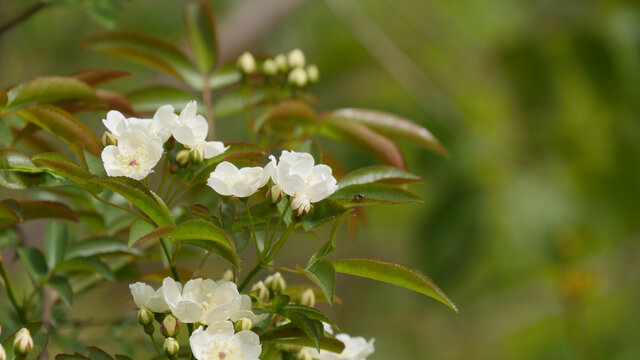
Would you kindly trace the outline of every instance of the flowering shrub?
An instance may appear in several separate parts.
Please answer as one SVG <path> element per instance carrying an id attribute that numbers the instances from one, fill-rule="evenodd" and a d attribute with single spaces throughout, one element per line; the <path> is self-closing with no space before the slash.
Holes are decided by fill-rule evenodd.
<path id="1" fill-rule="evenodd" d="M 374 350 L 373 340 L 335 332 L 339 327 L 315 307 L 317 302 L 335 303 L 336 273 L 349 274 L 398 285 L 431 297 L 455 309 L 455 305 L 422 272 L 383 260 L 359 258 L 330 259 L 341 224 L 362 214 L 362 207 L 422 201 L 404 185 L 422 180 L 405 170 L 404 159 L 394 140 L 410 142 L 446 154 L 445 150 L 427 130 L 406 119 L 378 111 L 345 108 L 317 115 L 309 85 L 319 80 L 319 71 L 299 49 L 270 58 L 256 58 L 247 51 L 234 64 L 218 67 L 213 14 L 208 1 L 187 5 L 185 16 L 194 62 L 175 46 L 148 35 L 126 32 L 109 33 L 86 41 L 86 48 L 117 54 L 168 73 L 189 88 L 149 87 L 124 95 L 98 88 L 101 83 L 128 75 L 117 70 L 89 70 L 66 77 L 41 77 L 0 92 L 0 114 L 12 140 L 0 153 L 0 185 L 15 191 L 15 197 L 0 201 L 1 248 L 16 252 L 32 282 L 29 296 L 20 296 L 0 257 L 0 273 L 13 313 L 8 326 L 17 329 L 3 341 L 0 359 L 37 358 L 51 343 L 65 344 L 69 337 L 55 328 L 75 327 L 67 318 L 52 316 L 71 309 L 74 299 L 109 281 L 130 281 L 131 297 L 138 310 L 137 320 L 160 358 L 231 359 L 366 359 Z M 293 234 L 314 231 L 327 224 L 332 226 L 324 245 L 300 266 L 289 268 L 278 265 L 277 256 Z M 325 137 L 353 145 L 384 164 L 344 173 L 343 169 L 315 139 Z M 215 121 L 242 112 L 251 142 L 215 142 Z M 49 219 L 42 247 L 25 241 L 17 230 L 18 224 L 41 218 Z M 90 110 L 104 113 L 102 141 L 74 114 Z M 228 271 L 213 279 L 199 275 L 204 263 L 211 259 L 227 263 Z M 105 359 L 113 357 L 92 345 L 82 352 L 58 356 L 63 359 Z M 309 281 L 302 286 L 288 286 L 282 273 L 305 276 Z M 140 265 L 144 258 L 153 260 L 152 271 Z M 138 280 L 143 278 L 160 283 L 157 289 Z M 253 266 L 244 250 L 256 253 Z M 255 277 L 262 272 L 272 273 L 261 281 Z"/>

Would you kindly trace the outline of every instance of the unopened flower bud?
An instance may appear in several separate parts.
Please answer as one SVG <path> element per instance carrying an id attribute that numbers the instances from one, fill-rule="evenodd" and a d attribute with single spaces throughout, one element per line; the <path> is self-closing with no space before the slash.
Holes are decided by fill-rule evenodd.
<path id="1" fill-rule="evenodd" d="M 204 159 L 204 151 L 201 146 L 197 146 L 193 148 L 192 148 L 189 154 L 189 158 L 192 163 L 197 164 L 201 163 Z"/>
<path id="2" fill-rule="evenodd" d="M 163 349 L 166 355 L 170 358 L 176 358 L 178 354 L 179 350 L 179 345 L 178 341 L 174 338 L 173 337 L 169 337 L 164 340 L 163 347 Z"/>
<path id="3" fill-rule="evenodd" d="M 257 282 L 259 283 L 254 284 L 251 290 L 251 292 L 257 291 L 258 293 L 258 298 L 263 301 L 267 300 L 270 296 L 269 291 L 265 284 L 261 281 Z"/>
<path id="4" fill-rule="evenodd" d="M 295 196 L 292 201 L 291 204 L 291 209 L 295 212 L 296 212 L 298 217 L 301 217 L 305 215 L 310 211 L 311 205 L 311 204 L 307 197 L 303 195 L 299 196 Z"/>
<path id="5" fill-rule="evenodd" d="M 310 83 L 316 83 L 319 79 L 319 71 L 318 67 L 314 64 L 311 64 L 306 67 L 307 76 Z"/>
<path id="6" fill-rule="evenodd" d="M 282 72 L 286 72 L 288 69 L 288 64 L 287 57 L 283 54 L 278 54 L 274 59 L 279 71 Z"/>
<path id="7" fill-rule="evenodd" d="M 189 161 L 190 157 L 190 150 L 186 149 L 184 149 L 179 151 L 176 155 L 176 161 L 178 165 L 182 167 L 186 165 Z"/>
<path id="8" fill-rule="evenodd" d="M 148 335 L 153 335 L 154 331 L 155 333 L 155 328 L 153 324 L 153 323 L 147 325 L 146 326 L 145 324 L 143 328 L 145 333 Z"/>
<path id="9" fill-rule="evenodd" d="M 163 321 L 162 324 L 161 328 L 162 334 L 166 337 L 172 337 L 176 336 L 179 332 L 180 330 L 180 326 L 178 320 L 172 315 L 167 315 Z"/>
<path id="10" fill-rule="evenodd" d="M 0 360 L 6 360 L 7 358 L 7 356 L 5 351 L 1 343 L 0 345 Z"/>
<path id="11" fill-rule="evenodd" d="M 281 200 L 283 196 L 283 192 L 281 188 L 278 184 L 276 184 L 270 188 L 267 192 L 266 197 L 267 195 L 267 199 L 269 199 L 274 203 L 276 203 Z"/>
<path id="12" fill-rule="evenodd" d="M 313 360 L 313 357 L 309 349 L 307 348 L 303 348 L 296 354 L 297 359 L 302 360 Z"/>
<path id="13" fill-rule="evenodd" d="M 298 87 L 304 87 L 307 83 L 307 74 L 304 68 L 298 67 L 299 68 L 295 68 L 289 73 L 288 77 L 288 81 L 289 83 Z"/>
<path id="14" fill-rule="evenodd" d="M 253 325 L 252 321 L 248 318 L 245 317 L 238 320 L 237 320 L 234 325 L 236 333 L 237 332 L 244 330 L 249 330 L 251 329 Z"/>
<path id="15" fill-rule="evenodd" d="M 262 70 L 264 74 L 268 76 L 272 76 L 276 74 L 278 71 L 278 66 L 275 61 L 276 60 L 270 59 L 266 59 L 262 65 Z"/>
<path id="16" fill-rule="evenodd" d="M 238 59 L 237 62 L 237 66 L 240 70 L 242 72 L 245 74 L 249 74 L 253 73 L 256 69 L 256 63 L 254 58 L 252 54 L 248 52 L 244 52 Z"/>
<path id="17" fill-rule="evenodd" d="M 232 270 L 229 269 L 223 274 L 222 279 L 228 281 L 233 281 L 234 279 L 234 275 Z"/>
<path id="18" fill-rule="evenodd" d="M 117 139 L 113 134 L 108 131 L 106 131 L 102 136 L 101 140 L 103 148 L 104 147 L 111 145 L 117 145 Z"/>
<path id="19" fill-rule="evenodd" d="M 151 324 L 154 320 L 154 315 L 150 310 L 143 306 L 139 309 L 137 317 L 139 323 L 144 326 Z"/>
<path id="20" fill-rule="evenodd" d="M 16 335 L 13 343 L 14 353 L 18 355 L 23 356 L 27 355 L 32 350 L 33 346 L 33 340 L 31 336 L 30 331 L 26 328 L 21 328 Z"/>
<path id="21" fill-rule="evenodd" d="M 280 272 L 278 272 L 274 274 L 269 276 L 265 279 L 265 284 L 267 288 L 271 290 L 274 294 L 283 292 L 286 288 L 286 283 Z"/>
<path id="22" fill-rule="evenodd" d="M 288 63 L 291 68 L 302 67 L 306 66 L 305 65 L 305 61 L 306 61 L 304 53 L 299 49 L 293 49 L 288 55 Z"/>
<path id="23" fill-rule="evenodd" d="M 315 295 L 314 291 L 311 289 L 307 289 L 301 294 L 300 299 L 300 305 L 303 305 L 309 307 L 314 307 L 316 302 Z"/>

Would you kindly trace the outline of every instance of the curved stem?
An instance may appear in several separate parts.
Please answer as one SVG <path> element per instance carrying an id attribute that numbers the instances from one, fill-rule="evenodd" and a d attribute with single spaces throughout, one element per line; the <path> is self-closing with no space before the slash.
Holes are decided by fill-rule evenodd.
<path id="1" fill-rule="evenodd" d="M 17 294 L 12 284 L 5 267 L 3 259 L 0 254 L 0 275 L 4 281 L 4 285 L 7 291 L 8 296 L 10 301 L 19 317 L 22 322 L 26 323 L 26 318 L 23 310 L 19 303 Z"/>
<path id="2" fill-rule="evenodd" d="M 258 272 L 262 269 L 262 265 L 260 261 L 257 261 L 253 268 L 240 285 L 239 286 L 237 290 L 241 292 L 249 283 Z"/>
<path id="3" fill-rule="evenodd" d="M 21 13 L 17 16 L 6 23 L 0 26 L 0 34 L 1 34 L 10 29 L 21 22 L 27 19 L 39 11 L 45 8 L 48 4 L 40 2 L 35 4 Z"/>
<path id="4" fill-rule="evenodd" d="M 157 342 L 155 338 L 152 334 L 148 334 L 151 339 L 155 349 L 156 350 L 158 354 L 160 359 L 164 358 L 164 354 Z"/>
<path id="5" fill-rule="evenodd" d="M 257 239 L 254 226 L 253 219 L 248 202 L 248 198 L 242 198 L 242 202 L 244 203 L 247 215 L 249 219 L 250 231 L 250 236 L 255 246 L 256 250 L 256 254 L 258 261 L 261 261 L 262 255 L 257 242 Z"/>
<path id="6" fill-rule="evenodd" d="M 178 272 L 174 262 L 174 260 L 169 250 L 167 240 L 166 238 L 161 238 L 160 241 L 163 251 L 166 257 L 168 262 L 174 279 L 179 282 L 180 280 Z"/>
<path id="7" fill-rule="evenodd" d="M 269 252 L 265 260 L 267 264 L 271 262 L 277 253 L 278 253 L 285 243 L 288 237 L 298 224 L 292 221 L 285 231 L 280 237 L 278 241 L 274 246 Z"/>

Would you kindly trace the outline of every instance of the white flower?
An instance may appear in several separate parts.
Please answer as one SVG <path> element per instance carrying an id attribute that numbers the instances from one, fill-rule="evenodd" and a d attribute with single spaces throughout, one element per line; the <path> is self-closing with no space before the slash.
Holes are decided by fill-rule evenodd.
<path id="1" fill-rule="evenodd" d="M 366 360 L 366 358 L 374 352 L 374 339 L 367 340 L 362 337 L 352 337 L 347 334 L 342 333 L 337 335 L 334 337 L 345 344 L 344 350 L 339 354 L 323 350 L 318 353 L 316 349 L 308 348 L 315 359 L 324 360 Z"/>
<path id="2" fill-rule="evenodd" d="M 307 78 L 307 73 L 304 68 L 300 67 L 296 67 L 298 68 L 295 68 L 289 73 L 288 78 L 288 82 L 298 87 L 304 87 L 307 83 L 308 79 Z"/>
<path id="3" fill-rule="evenodd" d="M 129 285 L 130 290 L 133 297 L 134 302 L 138 308 L 146 307 L 146 308 L 155 313 L 162 313 L 169 310 L 169 308 L 164 298 L 164 291 L 161 285 L 156 291 L 150 286 L 141 282 L 137 282 Z M 180 289 L 181 285 L 179 282 L 174 282 Z"/>
<path id="4" fill-rule="evenodd" d="M 324 164 L 314 165 L 314 158 L 309 154 L 290 151 L 283 151 L 276 165 L 275 158 L 271 157 L 271 162 L 264 168 L 271 176 L 272 180 L 280 186 L 283 192 L 293 197 L 292 204 L 292 210 L 298 210 L 299 214 L 308 212 L 311 204 L 323 200 L 337 190 L 337 181 L 332 175 L 332 169 Z"/>
<path id="5" fill-rule="evenodd" d="M 259 323 L 266 318 L 268 314 L 256 315 L 251 310 L 251 301 L 249 296 L 239 294 L 236 283 L 224 280 L 216 281 L 208 279 L 192 279 L 185 284 L 182 291 L 171 278 L 165 278 L 163 284 L 164 298 L 174 316 L 184 323 L 197 323 L 210 324 L 217 321 L 222 321 L 230 319 L 234 321 L 246 317 L 254 323 Z"/>
<path id="6" fill-rule="evenodd" d="M 252 195 L 259 189 L 266 184 L 269 179 L 269 175 L 265 173 L 263 168 L 259 167 L 247 167 L 239 169 L 231 163 L 225 161 L 219 164 L 210 175 L 207 184 L 219 194 L 226 196 L 246 197 Z"/>
<path id="7" fill-rule="evenodd" d="M 173 135 L 176 140 L 185 146 L 192 149 L 199 146 L 204 152 L 204 158 L 209 159 L 225 152 L 229 147 L 218 141 L 206 141 L 208 130 L 208 124 L 206 120 L 203 116 L 197 114 L 197 105 L 195 101 L 190 101 L 181 112 L 177 119 L 177 123 L 172 130 Z"/>
<path id="8" fill-rule="evenodd" d="M 118 111 L 112 110 L 107 113 L 106 119 L 103 119 L 103 124 L 118 140 L 123 133 L 133 129 L 137 129 L 144 132 L 151 138 L 159 137 L 163 143 L 167 141 L 171 135 L 171 130 L 175 125 L 177 120 L 177 116 L 174 112 L 174 108 L 170 105 L 163 105 L 157 110 L 152 119 L 127 118 Z"/>
<path id="9" fill-rule="evenodd" d="M 120 134 L 117 145 L 110 145 L 104 148 L 101 154 L 101 157 L 108 176 L 124 176 L 138 180 L 141 180 L 147 177 L 162 156 L 163 150 L 161 138 L 150 138 L 142 131 L 135 129 L 131 129 Z"/>
<path id="10" fill-rule="evenodd" d="M 306 69 L 307 75 L 310 82 L 313 83 L 317 82 L 319 79 L 319 72 L 318 68 L 315 64 L 311 64 L 306 67 Z"/>
<path id="11" fill-rule="evenodd" d="M 291 68 L 302 67 L 306 66 L 305 65 L 305 61 L 306 61 L 304 53 L 299 49 L 293 49 L 288 55 L 288 63 Z"/>
<path id="12" fill-rule="evenodd" d="M 244 52 L 238 59 L 237 61 L 237 65 L 240 70 L 245 74 L 249 74 L 253 73 L 256 69 L 256 63 L 255 59 L 252 54 L 248 52 Z"/>
<path id="13" fill-rule="evenodd" d="M 194 356 L 198 360 L 258 360 L 262 350 L 258 335 L 252 331 L 244 330 L 234 334 L 234 328 L 232 323 L 228 321 L 222 321 L 210 324 L 205 331 L 202 326 L 195 330 L 189 339 L 191 350 Z"/>

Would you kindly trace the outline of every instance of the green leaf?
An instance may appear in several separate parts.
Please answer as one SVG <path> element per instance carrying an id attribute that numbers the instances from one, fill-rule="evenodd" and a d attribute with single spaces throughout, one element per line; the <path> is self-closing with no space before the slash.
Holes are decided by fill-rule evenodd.
<path id="1" fill-rule="evenodd" d="M 172 235 L 173 239 L 179 241 L 196 239 L 213 241 L 228 247 L 233 248 L 233 242 L 229 239 L 224 231 L 210 222 L 200 219 L 193 219 L 184 222 L 176 227 Z"/>
<path id="2" fill-rule="evenodd" d="M 91 69 L 77 72 L 68 76 L 81 81 L 91 86 L 93 86 L 117 79 L 119 78 L 131 76 L 132 74 L 126 71 L 109 69 Z"/>
<path id="3" fill-rule="evenodd" d="M 254 132 L 264 132 L 271 135 L 285 137 L 302 135 L 304 131 L 309 129 L 317 123 L 317 117 L 314 110 L 302 101 L 296 100 L 286 100 L 281 102 L 267 112 L 265 116 L 261 116 L 254 124 Z"/>
<path id="4" fill-rule="evenodd" d="M 274 297 L 271 304 L 271 307 L 273 311 L 277 312 L 283 308 L 290 303 L 291 299 L 288 295 L 278 294 L 274 296 Z"/>
<path id="5" fill-rule="evenodd" d="M 322 325 L 318 320 L 310 319 L 304 314 L 297 312 L 284 310 L 280 312 L 283 316 L 287 318 L 298 328 L 304 332 L 308 339 L 312 341 L 312 347 L 316 348 L 319 352 L 320 348 L 320 335 L 318 331 L 318 328 L 322 329 Z"/>
<path id="6" fill-rule="evenodd" d="M 209 78 L 209 86 L 210 90 L 214 90 L 237 83 L 241 80 L 241 75 L 236 66 L 235 63 L 218 68 L 213 73 Z M 198 90 L 202 90 L 203 84 L 201 83 L 197 88 Z"/>
<path id="7" fill-rule="evenodd" d="M 422 178 L 416 175 L 393 167 L 383 166 L 372 166 L 368 167 L 362 168 L 349 173 L 340 180 L 338 184 L 339 188 L 342 188 L 351 185 L 374 183 L 382 183 L 396 185 L 424 181 Z"/>
<path id="8" fill-rule="evenodd" d="M 0 89 L 0 108 L 4 107 L 6 104 L 8 100 L 7 94 L 5 90 Z"/>
<path id="9" fill-rule="evenodd" d="M 95 98 L 96 96 L 92 89 L 85 83 L 76 79 L 66 77 L 48 76 L 36 78 L 28 82 L 20 84 L 10 89 L 7 93 L 7 99 L 6 108 L 13 108 L 34 103 L 49 103 L 57 101 L 81 98 Z"/>
<path id="10" fill-rule="evenodd" d="M 97 178 L 90 181 L 98 184 L 119 194 L 132 203 L 141 210 L 152 220 L 159 226 L 169 224 L 174 225 L 175 221 L 166 205 L 160 198 L 156 196 L 147 189 L 139 181 L 124 177 L 108 177 L 104 178 Z"/>
<path id="11" fill-rule="evenodd" d="M 330 234 L 329 239 L 325 245 L 317 252 L 311 257 L 307 265 L 307 268 L 311 267 L 315 262 L 327 256 L 333 252 L 335 248 L 334 241 L 336 235 L 338 231 L 346 219 L 353 214 L 352 209 L 343 213 L 336 219 L 332 227 Z M 331 302 L 332 300 L 327 302 Z"/>
<path id="12" fill-rule="evenodd" d="M 232 264 L 235 268 L 239 268 L 239 260 L 237 255 L 233 249 L 227 246 L 221 245 L 220 243 L 208 240 L 183 240 L 179 241 L 181 245 L 185 245 L 198 247 L 209 251 L 218 255 Z"/>
<path id="13" fill-rule="evenodd" d="M 64 179 L 48 168 L 39 168 L 31 161 L 27 155 L 17 151 L 9 149 L 0 149 L 0 186 L 14 190 L 25 189 L 32 186 L 56 186 L 64 183 Z"/>
<path id="14" fill-rule="evenodd" d="M 190 44 L 200 69 L 204 73 L 209 73 L 215 65 L 218 55 L 214 10 L 208 0 L 202 0 L 197 3 L 190 3 L 185 6 L 184 17 L 188 38 Z"/>
<path id="15" fill-rule="evenodd" d="M 189 101 L 194 100 L 194 95 L 173 87 L 165 86 L 152 86 L 133 91 L 127 94 L 126 97 L 136 111 L 146 113 L 153 113 L 161 106 L 167 104 L 171 105 L 176 109 L 183 109 Z"/>
<path id="16" fill-rule="evenodd" d="M 47 271 L 46 261 L 41 251 L 35 248 L 31 247 L 19 247 L 17 251 L 21 261 L 25 267 L 30 276 L 35 280 L 40 283 L 46 278 L 48 269 Z"/>
<path id="17" fill-rule="evenodd" d="M 76 258 L 64 261 L 57 265 L 53 272 L 55 273 L 68 271 L 71 272 L 81 272 L 98 273 L 104 278 L 108 280 L 114 280 L 114 274 L 108 266 L 102 262 L 94 258 L 84 257 L 76 257 Z"/>
<path id="18" fill-rule="evenodd" d="M 316 320 L 327 323 L 336 329 L 338 329 L 334 322 L 327 317 L 321 312 L 313 308 L 301 305 L 290 304 L 285 306 L 282 310 L 284 312 L 294 312 L 302 315 L 310 319 Z"/>
<path id="19" fill-rule="evenodd" d="M 333 305 L 336 277 L 335 269 L 331 263 L 325 259 L 320 259 L 315 262 L 304 270 L 304 271 L 309 277 L 322 291 L 330 305 Z"/>
<path id="20" fill-rule="evenodd" d="M 334 267 L 337 272 L 363 277 L 388 283 L 409 289 L 433 298 L 443 303 L 458 312 L 456 305 L 448 298 L 446 294 L 435 285 L 430 278 L 420 271 L 401 265 L 376 259 L 351 258 L 332 261 Z"/>
<path id="21" fill-rule="evenodd" d="M 298 346 L 315 347 L 314 341 L 308 338 L 303 331 L 297 328 L 289 326 L 283 326 L 267 332 L 260 336 L 260 343 L 278 343 Z M 344 350 L 344 344 L 335 338 L 322 336 L 319 339 L 320 348 L 331 352 L 340 353 Z"/>
<path id="22" fill-rule="evenodd" d="M 312 209 L 309 214 L 305 215 L 302 219 L 302 225 L 304 230 L 308 232 L 337 217 L 340 216 L 349 210 L 329 199 L 325 199 L 313 205 Z"/>
<path id="23" fill-rule="evenodd" d="M 94 155 L 99 156 L 102 150 L 99 139 L 95 135 L 86 125 L 67 112 L 53 105 L 38 105 L 20 110 L 16 113 L 26 120 L 31 122 L 54 135 L 69 144 L 76 142 L 81 143 L 87 151 Z"/>
<path id="24" fill-rule="evenodd" d="M 381 135 L 362 124 L 346 121 L 332 117 L 325 117 L 316 130 L 320 134 L 343 143 L 351 145 L 359 149 L 385 164 L 393 166 L 400 169 L 406 169 L 403 155 L 395 143 L 387 137 Z"/>
<path id="25" fill-rule="evenodd" d="M 21 222 L 21 219 L 18 214 L 11 209 L 8 205 L 3 202 L 0 202 L 0 228 L 6 227 L 13 224 Z"/>
<path id="26" fill-rule="evenodd" d="M 170 225 L 166 224 L 168 225 L 163 225 L 153 230 L 141 237 L 134 241 L 133 243 L 129 242 L 129 248 L 133 247 L 145 241 L 154 239 L 158 239 L 167 237 L 172 234 L 175 229 L 175 225 Z M 129 240 L 131 241 L 131 236 Z"/>
<path id="27" fill-rule="evenodd" d="M 60 297 L 66 305 L 70 307 L 72 303 L 72 290 L 71 286 L 69 282 L 65 277 L 59 276 L 53 276 L 47 280 L 48 284 L 59 293 Z"/>
<path id="28" fill-rule="evenodd" d="M 219 97 L 213 104 L 213 112 L 216 117 L 224 117 L 240 113 L 248 107 L 254 107 L 262 103 L 266 100 L 270 98 L 270 93 L 272 94 L 274 90 L 252 86 L 251 92 L 247 92 L 244 88 L 237 89 L 226 93 Z"/>
<path id="29" fill-rule="evenodd" d="M 89 346 L 88 348 L 87 346 L 87 356 L 88 356 L 90 360 L 113 360 L 113 359 L 109 354 L 102 350 L 98 348 L 93 346 Z"/>
<path id="30" fill-rule="evenodd" d="M 67 220 L 77 222 L 79 217 L 66 205 L 58 202 L 48 201 L 39 201 L 24 201 L 20 202 L 20 207 L 23 220 L 25 221 L 33 219 L 46 218 Z"/>
<path id="31" fill-rule="evenodd" d="M 329 198 L 335 201 L 339 204 L 347 207 L 368 205 L 377 204 L 392 204 L 418 202 L 423 202 L 421 197 L 407 190 L 390 185 L 382 184 L 360 184 L 346 186 L 337 190 Z"/>
<path id="32" fill-rule="evenodd" d="M 68 233 L 66 225 L 63 223 L 55 221 L 50 221 L 46 228 L 44 246 L 46 262 L 49 269 L 54 269 L 58 263 L 62 262 L 68 242 Z"/>
<path id="33" fill-rule="evenodd" d="M 125 243 L 121 239 L 109 237 L 98 237 L 88 239 L 70 246 L 66 254 L 65 259 L 70 259 L 88 257 L 98 255 L 102 255 L 120 253 L 131 253 L 141 255 L 142 253 L 136 249 L 129 249 Z"/>
<path id="34" fill-rule="evenodd" d="M 194 87 L 202 83 L 202 79 L 200 74 L 196 67 L 190 62 L 183 52 L 172 44 L 162 39 L 149 35 L 127 31 L 119 31 L 93 37 L 87 40 L 82 45 L 92 50 L 115 55 L 128 59 L 164 72 L 177 78 Z"/>
<path id="35" fill-rule="evenodd" d="M 34 156 L 32 160 L 37 163 L 52 169 L 59 174 L 80 185 L 95 195 L 101 191 L 101 187 L 97 185 L 88 182 L 95 176 L 93 174 L 81 167 L 63 154 L 57 153 L 42 153 Z"/>
<path id="36" fill-rule="evenodd" d="M 326 119 L 336 119 L 337 121 L 357 123 L 364 125 L 383 135 L 410 142 L 419 146 L 432 150 L 441 154 L 446 157 L 449 156 L 447 151 L 441 143 L 425 128 L 409 120 L 396 115 L 374 110 L 350 108 L 346 108 L 333 111 L 322 116 Z"/>
<path id="37" fill-rule="evenodd" d="M 130 228 L 129 235 L 128 246 L 129 248 L 133 247 L 138 240 L 151 232 L 157 228 L 150 223 L 141 219 L 137 219 L 139 220 L 134 221 Z"/>
<path id="38" fill-rule="evenodd" d="M 55 360 L 90 360 L 89 358 L 81 354 L 77 353 L 73 354 L 59 354 L 55 356 Z"/>

